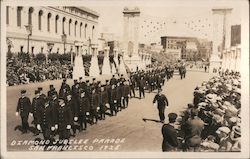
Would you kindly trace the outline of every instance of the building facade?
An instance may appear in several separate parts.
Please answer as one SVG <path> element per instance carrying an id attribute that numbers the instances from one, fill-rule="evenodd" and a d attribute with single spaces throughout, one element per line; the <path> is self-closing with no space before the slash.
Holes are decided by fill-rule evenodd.
<path id="1" fill-rule="evenodd" d="M 167 53 L 171 52 L 175 52 L 176 55 L 176 53 L 181 51 L 181 55 L 180 56 L 178 55 L 181 59 L 188 59 L 190 58 L 186 48 L 187 48 L 187 43 L 194 42 L 195 42 L 196 45 L 197 39 L 193 37 L 184 37 L 168 36 L 164 36 L 162 37 L 161 38 L 161 45 L 163 46 L 164 52 L 168 52 Z M 175 50 L 177 51 L 172 51 Z"/>
<path id="2" fill-rule="evenodd" d="M 51 6 L 32 7 L 24 6 L 7 6 L 6 12 L 7 44 L 8 51 L 17 53 L 18 52 L 27 52 L 35 54 L 40 53 L 66 53 L 70 52 L 79 53 L 91 53 L 97 50 L 98 22 L 99 14 L 96 12 L 84 7 L 67 7 L 59 6 L 61 7 Z"/>

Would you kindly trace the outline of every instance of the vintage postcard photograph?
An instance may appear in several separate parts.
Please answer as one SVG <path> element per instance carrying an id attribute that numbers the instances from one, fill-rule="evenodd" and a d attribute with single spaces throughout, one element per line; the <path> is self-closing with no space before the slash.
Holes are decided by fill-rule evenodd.
<path id="1" fill-rule="evenodd" d="M 245 0 L 213 0 L 209 1 L 201 0 L 144 0 L 83 0 L 63 1 L 1 0 L 1 158 L 8 158 L 249 158 L 249 2 Z"/>

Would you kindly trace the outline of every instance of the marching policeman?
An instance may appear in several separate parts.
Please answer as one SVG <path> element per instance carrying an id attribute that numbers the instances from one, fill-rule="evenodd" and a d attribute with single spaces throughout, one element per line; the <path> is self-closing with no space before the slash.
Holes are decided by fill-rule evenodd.
<path id="1" fill-rule="evenodd" d="M 52 132 L 51 134 L 51 132 L 55 130 L 55 126 L 54 128 L 55 122 L 55 115 L 53 113 L 53 109 L 49 104 L 49 100 L 47 99 L 43 99 L 46 100 L 42 103 L 45 103 L 40 107 L 39 108 L 39 112 L 37 117 L 38 119 L 37 129 L 42 131 L 44 139 L 47 140 L 51 139 Z"/>
<path id="2" fill-rule="evenodd" d="M 59 104 L 57 94 L 53 94 L 52 97 L 49 102 L 51 102 L 49 104 L 52 110 L 52 113 L 55 118 L 53 119 L 56 120 L 57 109 L 59 108 Z M 57 131 L 55 128 L 52 132 L 53 137 L 55 134 L 56 136 Z"/>
<path id="3" fill-rule="evenodd" d="M 66 79 L 64 79 L 62 83 L 61 87 L 59 91 L 59 97 L 61 98 L 65 98 L 65 94 L 70 92 L 71 90 L 70 91 L 70 86 L 66 83 Z"/>
<path id="4" fill-rule="evenodd" d="M 87 98 L 84 91 L 81 91 L 79 99 L 79 103 L 78 116 L 78 118 L 79 116 L 78 121 L 80 125 L 80 131 L 82 130 L 86 130 L 87 128 L 87 114 L 89 114 L 90 110 L 90 103 L 89 98 Z M 83 126 L 83 122 L 84 124 L 84 129 Z"/>
<path id="5" fill-rule="evenodd" d="M 72 96 L 73 95 L 69 94 L 68 93 L 67 98 L 65 102 L 66 106 L 69 107 L 70 111 L 71 110 L 72 115 L 72 119 L 71 128 L 73 132 L 72 136 L 75 136 L 76 131 L 76 127 L 78 127 L 73 123 L 76 122 L 78 119 L 77 108 L 77 104 L 75 104 L 73 98 L 72 100 Z"/>
<path id="6" fill-rule="evenodd" d="M 158 92 L 154 98 L 153 102 L 155 105 L 156 100 L 157 102 L 157 106 L 159 113 L 159 117 L 161 122 L 164 123 L 165 117 L 165 113 L 164 115 L 165 111 L 165 107 L 168 106 L 168 101 L 165 95 L 161 93 L 162 91 L 162 89 L 158 89 Z"/>
<path id="7" fill-rule="evenodd" d="M 52 97 L 52 95 L 56 94 L 58 96 L 57 92 L 52 84 L 51 86 L 50 84 L 49 88 L 50 88 L 48 92 L 48 98 L 51 99 Z"/>
<path id="8" fill-rule="evenodd" d="M 117 78 L 116 80 L 115 75 L 112 75 L 112 78 L 110 80 L 110 85 L 116 85 L 117 81 Z"/>
<path id="9" fill-rule="evenodd" d="M 86 85 L 86 83 L 84 82 L 82 77 L 79 77 L 79 88 L 83 90 L 85 89 Z"/>
<path id="10" fill-rule="evenodd" d="M 128 106 L 129 101 L 129 97 L 128 97 L 130 92 L 130 88 L 129 83 L 128 81 L 125 81 L 123 86 L 122 87 L 122 98 L 123 108 L 127 108 Z"/>
<path id="11" fill-rule="evenodd" d="M 26 95 L 26 90 L 21 90 L 21 97 L 19 98 L 16 110 L 16 115 L 17 117 L 20 113 L 20 115 L 22 122 L 22 133 L 27 133 L 28 128 L 29 130 L 28 117 L 31 111 L 31 104 L 30 100 Z"/>
<path id="12" fill-rule="evenodd" d="M 135 97 L 135 90 L 136 84 L 134 79 L 131 75 L 129 86 L 130 84 L 130 97 L 133 97 L 131 96 Z"/>
<path id="13" fill-rule="evenodd" d="M 122 85 L 121 87 L 120 82 L 117 82 L 116 93 L 116 98 L 117 104 L 116 102 L 117 111 L 121 111 L 122 107 L 121 109 L 121 104 L 122 100 L 121 102 L 122 96 Z"/>
<path id="14" fill-rule="evenodd" d="M 108 105 L 108 97 L 107 90 L 106 92 L 103 86 L 101 87 L 101 91 L 99 95 L 99 100 L 100 110 L 100 114 L 101 120 L 105 120 L 106 105 L 107 107 Z"/>
<path id="15" fill-rule="evenodd" d="M 116 104 L 117 103 L 116 96 L 116 90 L 115 85 L 112 85 L 111 88 L 109 101 L 111 116 L 115 115 L 113 114 L 117 115 L 117 111 Z"/>
<path id="16" fill-rule="evenodd" d="M 72 121 L 72 113 L 70 108 L 66 106 L 66 105 L 63 99 L 59 99 L 59 106 L 57 110 L 57 116 L 56 114 L 57 119 L 56 120 L 55 129 L 58 129 L 59 137 L 59 139 L 63 140 L 71 138 L 70 137 L 70 132 Z"/>
<path id="17" fill-rule="evenodd" d="M 96 125 L 98 121 L 98 117 L 97 108 L 99 111 L 99 101 L 98 94 L 96 93 L 94 88 L 93 87 L 92 92 L 90 96 L 90 112 L 91 124 L 95 123 L 94 122 L 94 117 L 95 119 L 95 120 Z"/>
<path id="18" fill-rule="evenodd" d="M 40 98 L 44 100 L 46 97 L 46 96 L 43 92 L 43 88 L 42 87 L 38 87 L 38 90 L 40 94 L 39 97 Z"/>
<path id="19" fill-rule="evenodd" d="M 37 135 L 39 134 L 39 130 L 37 128 L 38 120 L 38 116 L 40 112 L 39 113 L 40 107 L 41 107 L 43 103 L 43 99 L 40 98 L 40 94 L 39 90 L 35 90 L 35 97 L 33 98 L 31 108 L 32 108 L 31 111 L 33 115 L 33 123 L 35 126 L 35 134 L 33 135 Z"/>
<path id="20" fill-rule="evenodd" d="M 143 77 L 142 75 L 141 78 L 139 82 L 139 94 L 140 100 L 143 95 L 143 98 L 145 98 L 145 89 L 144 91 L 145 87 L 145 81 Z"/>

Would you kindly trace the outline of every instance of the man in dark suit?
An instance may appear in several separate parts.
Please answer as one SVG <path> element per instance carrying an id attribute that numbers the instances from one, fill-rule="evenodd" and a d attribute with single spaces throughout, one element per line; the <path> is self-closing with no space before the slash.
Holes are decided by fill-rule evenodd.
<path id="1" fill-rule="evenodd" d="M 163 152 L 170 151 L 176 151 L 178 146 L 177 132 L 175 128 L 174 127 L 174 123 L 176 122 L 177 114 L 175 113 L 169 113 L 168 115 L 169 119 L 169 123 L 168 124 L 164 124 L 162 127 L 163 142 L 162 143 L 162 150 Z"/>
<path id="2" fill-rule="evenodd" d="M 164 123 L 165 117 L 165 113 L 164 115 L 165 111 L 165 107 L 168 106 L 168 101 L 165 95 L 161 93 L 162 91 L 162 89 L 158 89 L 158 92 L 154 98 L 154 99 L 153 101 L 154 105 L 157 100 L 157 107 L 159 111 L 159 117 L 161 122 Z"/>
<path id="3" fill-rule="evenodd" d="M 29 98 L 27 97 L 26 96 L 26 90 L 21 90 L 21 97 L 19 98 L 16 110 L 16 115 L 17 117 L 20 113 L 20 115 L 22 122 L 22 133 L 27 133 L 28 128 L 29 129 L 28 119 L 29 113 L 31 116 L 30 112 L 31 114 L 31 103 Z"/>

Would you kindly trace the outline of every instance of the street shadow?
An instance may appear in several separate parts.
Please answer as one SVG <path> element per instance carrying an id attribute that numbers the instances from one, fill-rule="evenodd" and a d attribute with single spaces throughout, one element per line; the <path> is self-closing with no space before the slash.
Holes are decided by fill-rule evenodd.
<path id="1" fill-rule="evenodd" d="M 150 121 L 156 122 L 157 123 L 161 123 L 161 121 L 160 120 L 152 119 L 143 118 L 142 120 L 145 122 Z"/>

